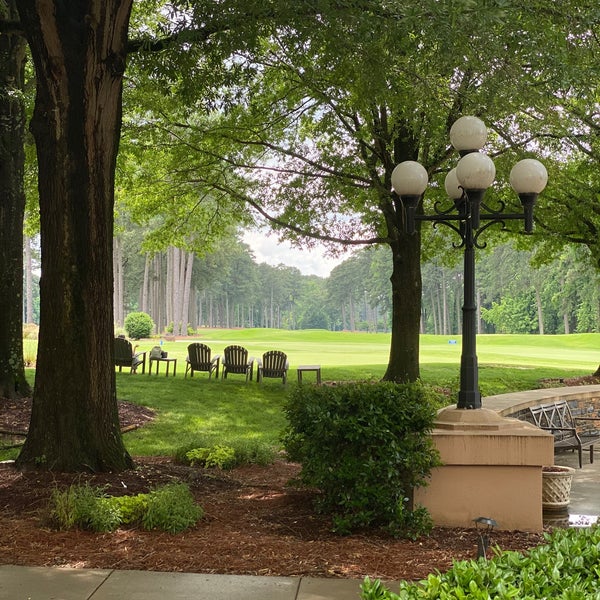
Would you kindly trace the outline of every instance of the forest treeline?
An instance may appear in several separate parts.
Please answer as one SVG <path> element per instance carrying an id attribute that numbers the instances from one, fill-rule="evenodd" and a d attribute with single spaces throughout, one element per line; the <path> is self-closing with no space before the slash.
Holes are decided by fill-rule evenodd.
<path id="1" fill-rule="evenodd" d="M 212 253 L 201 256 L 175 248 L 153 254 L 140 252 L 141 233 L 134 229 L 115 237 L 115 328 L 122 328 L 126 315 L 133 311 L 147 312 L 155 322 L 157 333 L 172 332 L 178 335 L 192 334 L 201 327 L 256 327 L 290 329 L 318 329 L 382 332 L 390 331 L 391 302 L 389 249 L 382 247 L 365 248 L 356 252 L 333 269 L 327 278 L 304 275 L 295 267 L 257 263 L 249 246 L 234 237 L 222 242 Z M 509 242 L 479 253 L 477 265 L 478 333 L 530 333 L 547 334 L 600 332 L 600 276 L 590 265 L 583 248 L 570 247 L 548 264 L 532 266 L 532 251 L 515 249 Z M 421 329 L 423 333 L 455 335 L 461 331 L 463 282 L 461 252 L 456 252 L 457 264 L 451 266 L 435 261 L 424 262 Z M 28 244 L 26 251 L 27 276 L 24 312 L 25 322 L 37 322 L 39 300 L 35 271 L 35 253 Z"/>

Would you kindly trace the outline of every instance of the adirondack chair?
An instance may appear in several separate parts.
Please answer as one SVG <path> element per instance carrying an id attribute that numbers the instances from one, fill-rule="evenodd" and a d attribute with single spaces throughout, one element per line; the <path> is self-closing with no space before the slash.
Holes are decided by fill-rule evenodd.
<path id="1" fill-rule="evenodd" d="M 287 355 L 283 352 L 279 351 L 268 351 L 262 355 L 262 359 L 257 361 L 257 381 L 260 383 L 264 377 L 273 378 L 282 378 L 282 383 L 286 385 L 287 379 L 287 374 L 289 367 L 289 363 L 287 359 Z"/>
<path id="2" fill-rule="evenodd" d="M 116 337 L 114 340 L 114 344 L 115 366 L 119 366 L 119 372 L 121 372 L 123 367 L 130 367 L 130 373 L 136 373 L 139 366 L 142 365 L 142 374 L 145 374 L 146 358 L 146 352 L 135 353 L 135 349 L 129 341 L 123 337 Z"/>
<path id="3" fill-rule="evenodd" d="M 185 378 L 189 372 L 192 378 L 195 371 L 204 372 L 209 372 L 209 380 L 214 372 L 217 380 L 219 376 L 219 369 L 220 355 L 212 356 L 211 348 L 204 344 L 200 343 L 193 343 L 188 346 L 188 355 L 186 359 L 186 365 Z"/>
<path id="4" fill-rule="evenodd" d="M 246 374 L 246 382 L 253 377 L 253 372 L 254 358 L 248 358 L 248 350 L 238 345 L 232 345 L 225 348 L 224 350 L 222 362 L 222 378 L 226 380 L 228 373 L 237 374 Z"/>

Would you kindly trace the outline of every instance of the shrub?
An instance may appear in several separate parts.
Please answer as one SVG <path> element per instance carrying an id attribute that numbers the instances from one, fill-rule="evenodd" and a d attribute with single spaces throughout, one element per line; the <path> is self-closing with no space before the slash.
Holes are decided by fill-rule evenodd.
<path id="1" fill-rule="evenodd" d="M 271 446 L 258 440 L 243 438 L 234 438 L 226 440 L 220 444 L 216 444 L 209 438 L 199 438 L 178 449 L 175 454 L 175 461 L 194 466 L 208 467 L 217 467 L 223 469 L 231 469 L 239 466 L 252 464 L 265 465 L 273 463 L 276 455 L 275 449 Z"/>
<path id="2" fill-rule="evenodd" d="M 55 526 L 64 530 L 76 526 L 80 528 L 97 532 L 106 532 L 116 530 L 122 522 L 118 507 L 112 504 L 102 488 L 86 485 L 72 485 L 65 491 L 53 490 L 51 497 L 51 504 L 50 517 Z"/>
<path id="3" fill-rule="evenodd" d="M 129 337 L 133 339 L 147 338 L 151 335 L 155 325 L 151 317 L 147 313 L 141 312 L 131 312 L 126 316 L 124 323 L 125 330 L 126 330 Z"/>
<path id="4" fill-rule="evenodd" d="M 425 508 L 412 508 L 412 491 L 417 486 L 424 485 L 432 467 L 438 464 L 438 456 L 429 434 L 435 417 L 433 394 L 419 384 L 404 385 L 379 383 L 335 386 L 297 386 L 290 396 L 285 407 L 288 425 L 284 434 L 284 444 L 290 458 L 302 464 L 301 481 L 322 491 L 317 501 L 317 510 L 332 515 L 334 531 L 347 533 L 358 528 L 372 526 L 384 527 L 395 535 L 414 537 L 431 529 L 431 521 Z"/>
<path id="5" fill-rule="evenodd" d="M 184 484 L 171 483 L 146 495 L 147 506 L 141 522 L 147 530 L 160 529 L 172 533 L 178 533 L 194 525 L 203 515 L 203 510 L 196 504 L 188 487 Z"/>
<path id="6" fill-rule="evenodd" d="M 177 533 L 193 525 L 202 517 L 203 511 L 196 503 L 186 484 L 168 484 L 148 494 L 113 497 L 106 494 L 103 488 L 93 487 L 86 484 L 71 486 L 64 491 L 54 490 L 51 496 L 49 513 L 51 522 L 59 529 L 65 530 L 75 527 L 96 532 L 112 532 L 122 525 L 141 525 L 147 529 L 160 529 L 173 533 Z"/>
<path id="7" fill-rule="evenodd" d="M 547 543 L 522 554 L 514 551 L 502 552 L 496 548 L 494 558 L 488 561 L 484 559 L 456 562 L 448 572 L 429 575 L 427 579 L 417 583 L 401 582 L 398 594 L 392 592 L 379 581 L 366 579 L 362 587 L 362 600 L 435 600 L 445 598 L 470 598 L 474 599 L 509 598 L 529 599 L 542 598 L 573 600 L 598 598 L 598 565 L 600 561 L 600 528 L 595 526 L 587 529 L 558 529 L 546 535 Z"/>
<path id="8" fill-rule="evenodd" d="M 134 496 L 123 496 L 111 497 L 110 500 L 115 507 L 119 510 L 121 518 L 121 523 L 125 525 L 135 525 L 141 522 L 143 517 L 147 510 L 147 499 L 148 495 L 142 493 Z"/>
<path id="9" fill-rule="evenodd" d="M 225 469 L 232 468 L 235 461 L 235 452 L 233 448 L 227 446 L 217 445 L 210 448 L 197 448 L 190 450 L 186 453 L 186 457 L 192 466 L 198 465 L 208 468 L 215 467 Z"/>

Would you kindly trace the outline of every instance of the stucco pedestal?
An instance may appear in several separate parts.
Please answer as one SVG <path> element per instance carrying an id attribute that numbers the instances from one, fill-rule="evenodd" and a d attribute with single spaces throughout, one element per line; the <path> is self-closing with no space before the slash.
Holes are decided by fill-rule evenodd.
<path id="1" fill-rule="evenodd" d="M 432 436 L 444 466 L 433 469 L 428 487 L 415 489 L 414 502 L 427 508 L 436 525 L 455 527 L 473 527 L 473 519 L 482 516 L 494 519 L 500 529 L 508 530 L 541 531 L 543 527 L 542 516 L 542 466 L 554 464 L 554 436 L 526 422 L 499 416 L 496 411 L 483 408 L 472 410 L 453 408 L 442 409 L 438 414 Z"/>

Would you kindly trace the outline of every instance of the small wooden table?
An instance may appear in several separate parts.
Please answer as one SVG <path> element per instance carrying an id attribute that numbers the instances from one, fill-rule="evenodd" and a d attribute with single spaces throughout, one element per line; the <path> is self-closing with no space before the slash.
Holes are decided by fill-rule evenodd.
<path id="1" fill-rule="evenodd" d="M 301 365 L 297 367 L 298 383 L 301 384 L 302 380 L 303 373 L 312 372 L 316 372 L 316 381 L 317 385 L 321 385 L 321 365 Z"/>
<path id="2" fill-rule="evenodd" d="M 149 367 L 149 374 L 152 374 L 152 366 L 153 362 L 156 362 L 156 373 L 158 376 L 159 368 L 159 363 L 163 362 L 166 363 L 166 378 L 169 375 L 170 363 L 173 363 L 173 378 L 176 374 L 176 370 L 177 360 L 176 358 L 150 358 Z"/>

